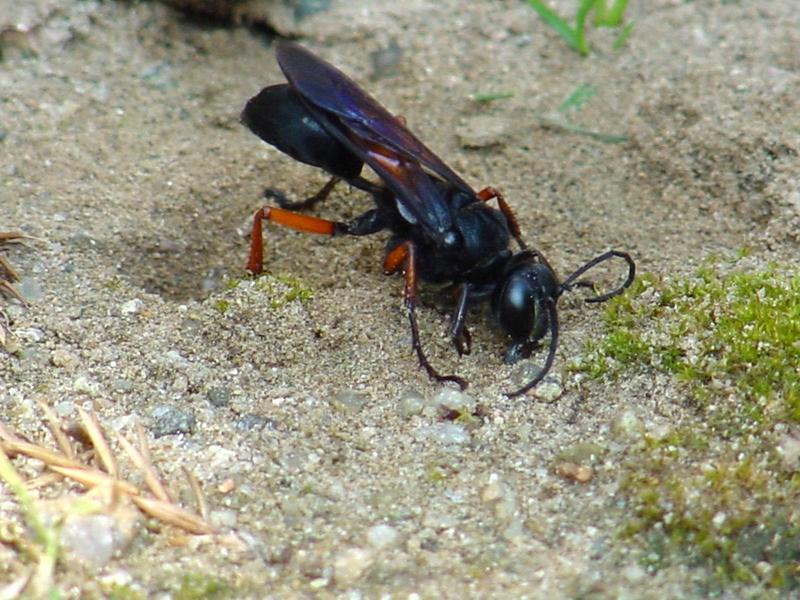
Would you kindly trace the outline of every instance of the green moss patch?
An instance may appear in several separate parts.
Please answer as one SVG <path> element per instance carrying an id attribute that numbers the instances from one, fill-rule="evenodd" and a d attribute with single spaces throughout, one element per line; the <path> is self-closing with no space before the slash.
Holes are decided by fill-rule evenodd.
<path id="1" fill-rule="evenodd" d="M 609 332 L 605 338 L 588 346 L 588 359 L 577 367 L 595 377 L 616 374 L 629 367 L 648 367 L 674 374 L 686 383 L 691 397 L 704 406 L 722 401 L 721 410 L 726 418 L 735 413 L 738 418 L 761 423 L 783 418 L 800 423 L 800 275 L 799 271 L 781 272 L 774 268 L 756 272 L 733 271 L 722 274 L 714 264 L 700 270 L 695 277 L 657 278 L 649 273 L 640 277 L 629 294 L 610 302 L 605 314 Z"/>
<path id="2" fill-rule="evenodd" d="M 640 276 L 630 293 L 609 303 L 605 315 L 608 335 L 590 344 L 584 360 L 576 367 L 594 378 L 613 377 L 636 370 L 671 374 L 697 416 L 661 438 L 646 437 L 628 450 L 622 469 L 620 491 L 626 505 L 622 537 L 642 543 L 642 562 L 653 571 L 675 562 L 706 570 L 705 593 L 719 592 L 734 582 L 745 582 L 780 593 L 800 587 L 800 466 L 779 451 L 784 436 L 798 436 L 800 417 L 800 270 L 771 267 L 758 271 L 738 269 L 736 264 L 710 263 L 691 277 Z"/>
<path id="3" fill-rule="evenodd" d="M 313 296 L 313 290 L 309 287 L 300 279 L 289 275 L 269 275 L 257 279 L 257 285 L 271 297 L 270 304 L 271 308 L 276 309 L 281 307 L 289 303 L 298 301 L 304 303 L 310 301 Z"/>

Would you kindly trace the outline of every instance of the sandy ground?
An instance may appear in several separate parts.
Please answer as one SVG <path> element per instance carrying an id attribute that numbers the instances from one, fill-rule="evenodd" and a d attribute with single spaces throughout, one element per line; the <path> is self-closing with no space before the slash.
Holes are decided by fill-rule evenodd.
<path id="1" fill-rule="evenodd" d="M 61 569 L 56 581 L 66 597 L 107 595 L 115 581 L 152 598 L 172 594 L 187 573 L 211 573 L 234 588 L 234 597 L 411 597 L 692 597 L 708 573 L 683 566 L 648 574 L 640 565 L 638 550 L 619 542 L 618 458 L 625 448 L 611 425 L 632 406 L 650 427 L 690 420 L 674 380 L 648 373 L 588 384 L 565 367 L 602 328 L 599 309 L 569 298 L 561 304 L 562 340 L 554 372 L 564 380 L 557 401 L 503 396 L 521 372 L 502 365 L 503 337 L 475 316 L 472 355 L 459 359 L 446 340 L 447 313 L 430 305 L 420 311 L 423 338 L 433 364 L 465 377 L 482 416 L 465 425 L 440 420 L 439 389 L 418 368 L 410 348 L 400 280 L 381 274 L 383 237 L 326 240 L 271 227 L 268 231 L 268 273 L 296 277 L 313 296 L 305 302 L 287 300 L 287 287 L 272 279 L 225 284 L 244 275 L 249 221 L 267 184 L 302 198 L 316 190 L 326 178 L 267 147 L 238 123 L 239 110 L 263 85 L 282 81 L 263 28 L 225 27 L 185 17 L 160 4 L 51 0 L 24 6 L 3 2 L 0 122 L 0 230 L 19 230 L 41 239 L 2 250 L 20 272 L 29 309 L 5 302 L 15 335 L 13 353 L 0 353 L 0 412 L 4 422 L 33 439 L 45 439 L 37 397 L 73 419 L 77 405 L 94 409 L 107 429 L 128 432 L 136 420 L 155 436 L 168 409 L 195 417 L 190 432 L 151 438 L 154 460 L 176 493 L 186 492 L 181 467 L 188 465 L 200 480 L 221 530 L 236 533 L 239 545 L 146 528 L 105 567 Z M 355 77 L 476 188 L 497 185 L 516 209 L 525 236 L 565 274 L 609 247 L 632 252 L 641 272 L 690 274 L 705 258 L 750 247 L 752 265 L 796 261 L 800 231 L 797 152 L 800 148 L 800 16 L 793 2 L 634 2 L 628 11 L 635 30 L 624 49 L 612 51 L 613 31 L 591 30 L 595 51 L 585 59 L 570 51 L 522 2 L 414 2 L 346 2 L 292 24 L 304 44 Z M 560 455 L 587 442 L 616 449 L 585 485 L 557 475 L 552 467 Z M 583 83 L 597 93 L 568 119 L 595 132 L 626 136 L 625 143 L 608 143 L 550 126 L 560 104 Z M 341 187 L 319 213 L 341 220 L 364 212 L 370 199 Z M 9 546 L 0 553 L 0 578 L 12 579 L 28 561 Z M 398 64 L 376 73 L 370 54 L 397 46 Z M 513 91 L 513 97 L 478 105 L 471 93 Z M 0 514 L 19 519 L 7 489 L 2 490 Z M 34 28 L 26 35 L 11 30 L 18 22 Z M 574 3 L 554 2 L 566 14 Z M 236 489 L 218 490 L 230 478 Z"/>

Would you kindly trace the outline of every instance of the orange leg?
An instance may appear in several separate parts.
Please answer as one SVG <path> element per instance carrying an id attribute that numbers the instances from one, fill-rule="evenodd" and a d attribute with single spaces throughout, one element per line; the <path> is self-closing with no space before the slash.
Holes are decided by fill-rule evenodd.
<path id="1" fill-rule="evenodd" d="M 505 217 L 512 235 L 518 243 L 521 249 L 526 249 L 527 245 L 522 239 L 519 224 L 511 208 L 500 191 L 493 187 L 487 187 L 476 194 L 481 201 L 487 202 L 492 199 L 496 199 L 500 210 Z"/>
<path id="2" fill-rule="evenodd" d="M 415 312 L 417 297 L 417 267 L 416 248 L 412 242 L 405 242 L 388 253 L 384 261 L 384 270 L 385 274 L 391 274 L 402 268 L 404 275 L 404 297 L 408 313 L 412 336 L 412 344 L 417 356 L 420 367 L 424 368 L 430 377 L 439 382 L 451 381 L 457 384 L 463 391 L 467 386 L 467 382 L 458 376 L 452 375 L 440 375 L 430 364 L 425 355 L 421 344 Z"/>
<path id="3" fill-rule="evenodd" d="M 256 275 L 261 273 L 263 269 L 263 220 L 274 222 L 304 232 L 325 235 L 334 235 L 337 231 L 337 222 L 311 216 L 300 214 L 284 209 L 272 207 L 264 207 L 255 212 L 252 229 L 250 253 L 247 270 Z"/>
<path id="4" fill-rule="evenodd" d="M 500 192 L 496 188 L 490 187 L 486 187 L 477 194 L 482 201 L 486 202 L 492 199 L 497 199 L 500 210 L 505 217 L 513 236 L 522 250 L 527 250 L 527 245 L 521 237 L 521 231 L 517 219 L 510 206 Z M 549 263 L 544 255 L 537 249 L 530 250 L 536 255 L 537 259 L 555 273 L 555 271 Z"/>
<path id="5" fill-rule="evenodd" d="M 266 206 L 258 210 L 254 216 L 251 238 L 250 254 L 247 268 L 252 274 L 257 275 L 263 271 L 263 220 L 269 221 L 304 232 L 322 235 L 349 235 L 360 236 L 372 234 L 384 229 L 384 222 L 379 211 L 375 209 L 370 210 L 349 222 L 333 221 L 303 214 L 280 208 Z"/>

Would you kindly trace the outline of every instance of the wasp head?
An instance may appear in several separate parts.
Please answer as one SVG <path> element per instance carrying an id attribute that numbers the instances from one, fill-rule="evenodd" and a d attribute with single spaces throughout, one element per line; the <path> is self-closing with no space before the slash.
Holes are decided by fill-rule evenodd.
<path id="1" fill-rule="evenodd" d="M 551 314 L 560 291 L 559 285 L 555 275 L 549 266 L 538 261 L 536 255 L 524 251 L 512 258 L 500 283 L 495 290 L 492 300 L 492 309 L 502 328 L 510 337 L 512 341 L 505 358 L 506 363 L 512 364 L 529 353 L 532 346 L 546 335 L 550 328 Z"/>

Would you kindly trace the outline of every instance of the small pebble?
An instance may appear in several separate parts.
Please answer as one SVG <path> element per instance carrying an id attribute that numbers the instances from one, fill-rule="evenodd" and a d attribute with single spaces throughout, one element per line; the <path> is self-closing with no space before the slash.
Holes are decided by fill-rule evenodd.
<path id="1" fill-rule="evenodd" d="M 487 114 L 476 114 L 464 120 L 455 131 L 461 145 L 466 148 L 483 148 L 505 144 L 509 134 L 510 122 L 506 116 Z"/>
<path id="2" fill-rule="evenodd" d="M 424 514 L 421 524 L 425 528 L 431 530 L 442 530 L 451 529 L 457 527 L 459 524 L 458 518 L 453 514 L 441 513 L 433 511 L 429 511 Z"/>
<path id="3" fill-rule="evenodd" d="M 334 407 L 343 412 L 356 412 L 361 410 L 366 404 L 367 400 L 366 396 L 358 392 L 351 390 L 344 390 L 333 396 L 330 400 Z"/>
<path id="4" fill-rule="evenodd" d="M 526 529 L 524 522 L 518 517 L 513 517 L 508 520 L 508 525 L 503 529 L 502 534 L 503 538 L 510 542 L 517 544 L 523 543 L 525 539 L 529 537 L 529 533 Z"/>
<path id="5" fill-rule="evenodd" d="M 780 457 L 781 465 L 786 471 L 793 472 L 800 470 L 800 432 L 791 430 L 787 433 L 780 434 L 777 444 L 777 452 Z"/>
<path id="6" fill-rule="evenodd" d="M 53 404 L 53 409 L 56 415 L 61 418 L 68 417 L 74 414 L 75 410 L 75 406 L 74 402 L 68 401 L 60 401 Z"/>
<path id="7" fill-rule="evenodd" d="M 86 375 L 80 375 L 73 382 L 73 390 L 75 393 L 87 395 L 91 397 L 96 397 L 100 391 L 100 387 L 98 383 L 90 380 Z"/>
<path id="8" fill-rule="evenodd" d="M 443 388 L 436 396 L 434 400 L 436 405 L 450 411 L 454 411 L 460 413 L 466 413 L 470 414 L 475 411 L 476 401 L 470 396 L 458 390 L 450 388 Z"/>
<path id="9" fill-rule="evenodd" d="M 348 585 L 356 582 L 371 565 L 374 559 L 372 552 L 366 549 L 360 548 L 349 548 L 339 553 L 334 560 L 334 576 L 337 582 L 343 585 Z"/>
<path id="10" fill-rule="evenodd" d="M 556 457 L 556 462 L 569 462 L 581 464 L 595 464 L 606 453 L 606 448 L 602 445 L 595 442 L 588 441 L 586 442 L 580 442 L 561 450 Z"/>
<path id="11" fill-rule="evenodd" d="M 631 583 L 639 583 L 648 577 L 646 570 L 640 564 L 630 564 L 622 569 L 623 577 Z"/>
<path id="12" fill-rule="evenodd" d="M 313 590 L 319 590 L 325 588 L 329 583 L 328 579 L 323 577 L 314 579 L 309 582 L 309 587 Z"/>
<path id="13" fill-rule="evenodd" d="M 196 418 L 192 412 L 184 410 L 168 405 L 160 405 L 152 410 L 151 415 L 154 420 L 151 430 L 155 438 L 167 435 L 182 433 L 190 434 L 194 432 L 196 425 Z"/>
<path id="14" fill-rule="evenodd" d="M 406 418 L 420 414 L 425 406 L 425 399 L 423 395 L 417 391 L 412 389 L 408 389 L 402 394 L 397 404 L 399 414 L 403 417 Z"/>
<path id="15" fill-rule="evenodd" d="M 387 524 L 380 524 L 372 527 L 368 530 L 366 535 L 368 543 L 375 549 L 383 549 L 395 545 L 399 537 L 398 531 L 393 527 Z"/>
<path id="16" fill-rule="evenodd" d="M 115 390 L 121 392 L 127 392 L 132 390 L 134 386 L 133 382 L 129 380 L 121 378 L 118 378 L 113 381 L 112 385 Z"/>
<path id="17" fill-rule="evenodd" d="M 416 433 L 416 437 L 421 440 L 431 440 L 443 444 L 454 444 L 459 445 L 467 443 L 470 438 L 470 434 L 460 424 L 449 422 L 443 422 L 428 426 L 424 426 L 417 429 Z"/>
<path id="18" fill-rule="evenodd" d="M 131 429 L 135 427 L 140 420 L 136 414 L 126 414 L 112 419 L 109 423 L 110 428 L 115 431 L 120 432 L 126 429 Z"/>
<path id="19" fill-rule="evenodd" d="M 369 56 L 372 69 L 372 79 L 378 79 L 384 77 L 397 75 L 399 72 L 399 67 L 402 61 L 403 53 L 402 49 L 394 39 L 387 46 L 371 53 Z"/>
<path id="20" fill-rule="evenodd" d="M 67 350 L 61 349 L 57 349 L 51 352 L 50 359 L 51 364 L 56 367 L 68 369 L 74 369 L 78 364 L 79 360 L 77 356 Z"/>
<path id="21" fill-rule="evenodd" d="M 168 351 L 164 353 L 163 358 L 163 363 L 168 366 L 183 369 L 189 367 L 190 365 L 189 361 L 178 351 L 173 349 Z"/>
<path id="22" fill-rule="evenodd" d="M 553 402 L 559 398 L 563 392 L 563 387 L 561 383 L 560 375 L 554 374 L 545 377 L 532 391 L 535 397 L 546 402 Z"/>
<path id="23" fill-rule="evenodd" d="M 228 478 L 218 485 L 217 489 L 220 494 L 226 495 L 230 493 L 235 490 L 236 486 L 234 479 Z"/>
<path id="24" fill-rule="evenodd" d="M 30 303 L 34 303 L 41 300 L 43 297 L 43 292 L 42 287 L 38 280 L 28 277 L 23 277 L 19 283 L 18 290 L 25 300 Z"/>
<path id="25" fill-rule="evenodd" d="M 536 385 L 529 393 L 546 402 L 555 402 L 564 390 L 561 384 L 561 376 L 551 373 Z M 526 360 L 516 368 L 511 375 L 511 379 L 516 387 L 521 387 L 531 382 L 542 370 L 541 366 Z"/>
<path id="26" fill-rule="evenodd" d="M 141 299 L 135 298 L 134 299 L 127 301 L 121 305 L 120 310 L 121 314 L 126 315 L 130 315 L 139 314 L 143 310 L 145 306 L 144 302 Z"/>
<path id="27" fill-rule="evenodd" d="M 237 458 L 237 453 L 234 451 L 218 445 L 212 444 L 208 449 L 207 453 L 208 459 L 207 463 L 211 471 L 217 473 L 229 468 L 233 465 Z"/>
<path id="28" fill-rule="evenodd" d="M 481 499 L 484 503 L 494 505 L 495 517 L 500 521 L 504 523 L 509 523 L 517 512 L 517 503 L 516 494 L 512 488 L 496 473 L 492 473 L 489 477 L 489 483 L 481 490 Z"/>
<path id="29" fill-rule="evenodd" d="M 117 552 L 124 550 L 130 543 L 137 531 L 139 522 L 138 513 L 132 510 L 119 511 L 117 515 L 105 514 L 71 514 L 66 517 L 60 531 L 60 540 L 65 553 L 91 568 L 98 569 L 108 564 Z"/>
<path id="30" fill-rule="evenodd" d="M 268 419 L 261 415 L 250 413 L 243 416 L 236 421 L 234 425 L 235 429 L 242 431 L 262 430 L 268 423 Z"/>
<path id="31" fill-rule="evenodd" d="M 206 395 L 209 402 L 213 407 L 221 408 L 229 405 L 231 398 L 231 392 L 229 388 L 225 387 L 216 387 L 208 390 Z"/>
<path id="32" fill-rule="evenodd" d="M 612 421 L 611 426 L 611 431 L 614 436 L 618 438 L 627 439 L 638 437 L 644 432 L 644 426 L 636 411 L 631 408 L 625 408 L 616 415 Z"/>
<path id="33" fill-rule="evenodd" d="M 588 483 L 593 477 L 593 472 L 592 468 L 585 465 L 581 465 L 569 462 L 562 462 L 555 465 L 555 472 L 558 476 L 580 483 Z"/>
<path id="34" fill-rule="evenodd" d="M 43 342 L 46 336 L 44 332 L 40 329 L 31 327 L 32 328 L 21 328 L 14 331 L 15 336 L 20 339 L 28 342 L 39 343 Z"/>
<path id="35" fill-rule="evenodd" d="M 212 510 L 209 514 L 209 521 L 214 527 L 231 529 L 237 526 L 238 520 L 238 515 L 236 511 L 228 509 L 218 509 L 216 510 Z"/>

